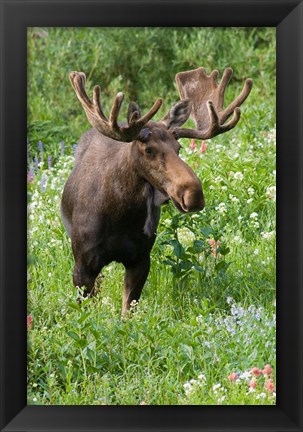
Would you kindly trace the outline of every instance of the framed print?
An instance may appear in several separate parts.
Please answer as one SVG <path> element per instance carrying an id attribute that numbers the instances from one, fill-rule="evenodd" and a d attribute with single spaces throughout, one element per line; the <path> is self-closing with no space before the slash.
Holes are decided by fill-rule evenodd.
<path id="1" fill-rule="evenodd" d="M 232 430 L 236 429 L 302 431 L 302 355 L 301 237 L 302 43 L 302 2 L 172 1 L 42 1 L 38 2 L 1 0 L 1 66 L 1 308 L 1 431 L 39 430 Z"/>

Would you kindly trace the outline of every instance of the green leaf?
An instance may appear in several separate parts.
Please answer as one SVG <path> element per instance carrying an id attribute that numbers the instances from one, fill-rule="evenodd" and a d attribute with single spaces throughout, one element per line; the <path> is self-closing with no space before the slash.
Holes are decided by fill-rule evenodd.
<path id="1" fill-rule="evenodd" d="M 89 360 L 93 363 L 94 363 L 96 358 L 96 354 L 94 350 L 93 350 L 88 347 L 87 346 L 86 353 L 86 354 Z"/>
<path id="2" fill-rule="evenodd" d="M 228 263 L 224 261 L 220 261 L 217 265 L 216 263 L 215 270 L 218 272 L 225 272 L 231 263 Z"/>
<path id="3" fill-rule="evenodd" d="M 78 342 L 79 340 L 80 342 L 80 336 L 76 333 L 73 331 L 68 331 L 67 334 L 73 339 Z"/>
<path id="4" fill-rule="evenodd" d="M 82 313 L 79 319 L 78 318 L 78 323 L 81 324 L 91 315 L 91 312 L 86 312 Z"/>
<path id="5" fill-rule="evenodd" d="M 210 227 L 202 227 L 201 229 L 200 227 L 200 232 L 207 238 L 213 233 L 213 229 Z"/>

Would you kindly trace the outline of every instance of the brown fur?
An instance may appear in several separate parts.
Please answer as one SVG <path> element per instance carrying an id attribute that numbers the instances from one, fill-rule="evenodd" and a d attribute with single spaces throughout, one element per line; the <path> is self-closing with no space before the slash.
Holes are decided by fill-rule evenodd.
<path id="1" fill-rule="evenodd" d="M 183 212 L 201 210 L 205 205 L 200 181 L 191 169 L 178 155 L 180 147 L 174 136 L 170 124 L 181 125 L 189 115 L 178 118 L 178 108 L 162 122 L 149 122 L 144 133 L 131 143 L 120 142 L 106 137 L 95 129 L 91 129 L 82 136 L 79 143 L 75 164 L 63 192 L 61 208 L 62 219 L 71 239 L 75 263 L 73 278 L 75 286 L 84 286 L 86 295 L 93 292 L 95 279 L 103 267 L 113 261 L 122 262 L 126 269 L 123 302 L 123 314 L 129 309 L 132 300 L 138 300 L 149 271 L 150 263 L 150 252 L 154 243 L 160 215 L 160 205 L 171 198 L 178 209 Z"/>

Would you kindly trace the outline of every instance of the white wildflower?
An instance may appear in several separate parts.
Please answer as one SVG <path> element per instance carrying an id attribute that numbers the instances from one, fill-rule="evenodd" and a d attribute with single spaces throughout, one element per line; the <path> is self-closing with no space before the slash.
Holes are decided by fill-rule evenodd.
<path id="1" fill-rule="evenodd" d="M 219 213 L 224 214 L 225 214 L 227 210 L 226 207 L 225 203 L 223 202 L 222 202 L 216 207 L 216 211 L 217 209 Z"/>
<path id="2" fill-rule="evenodd" d="M 258 218 L 258 213 L 254 212 L 250 215 L 251 220 L 252 219 L 254 219 Z"/>
<path id="3" fill-rule="evenodd" d="M 198 377 L 198 379 L 202 381 L 206 381 L 206 376 L 203 374 L 199 374 Z"/>
<path id="4" fill-rule="evenodd" d="M 234 175 L 234 179 L 242 181 L 240 180 L 243 180 L 244 177 L 242 173 L 240 172 L 236 172 Z"/>
<path id="5" fill-rule="evenodd" d="M 275 231 L 272 231 L 268 232 L 261 232 L 262 239 L 263 238 L 268 240 L 270 239 L 275 235 Z"/>
<path id="6" fill-rule="evenodd" d="M 276 186 L 269 186 L 266 191 L 266 194 L 268 198 L 274 201 L 276 201 Z"/>
<path id="7" fill-rule="evenodd" d="M 221 384 L 219 383 L 214 385 L 213 386 L 213 391 L 214 391 L 218 390 L 221 386 Z"/>

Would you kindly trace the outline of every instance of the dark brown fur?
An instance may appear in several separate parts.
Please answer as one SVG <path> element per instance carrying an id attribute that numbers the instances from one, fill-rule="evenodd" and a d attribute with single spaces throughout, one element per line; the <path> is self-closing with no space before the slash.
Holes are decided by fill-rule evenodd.
<path id="1" fill-rule="evenodd" d="M 120 262 L 126 267 L 123 301 L 123 314 L 127 311 L 132 300 L 138 300 L 150 268 L 150 252 L 154 243 L 160 215 L 160 205 L 171 198 L 178 209 L 183 212 L 201 210 L 205 205 L 200 181 L 191 169 L 178 155 L 180 146 L 169 126 L 173 123 L 179 125 L 186 121 L 174 112 L 174 117 L 161 122 L 148 122 L 142 141 L 140 138 L 130 143 L 121 142 L 105 137 L 95 129 L 88 130 L 80 139 L 74 168 L 65 186 L 62 198 L 61 213 L 64 224 L 71 238 L 75 262 L 73 281 L 75 286 L 84 286 L 86 295 L 91 293 L 97 276 L 104 266 L 113 261 Z"/>

